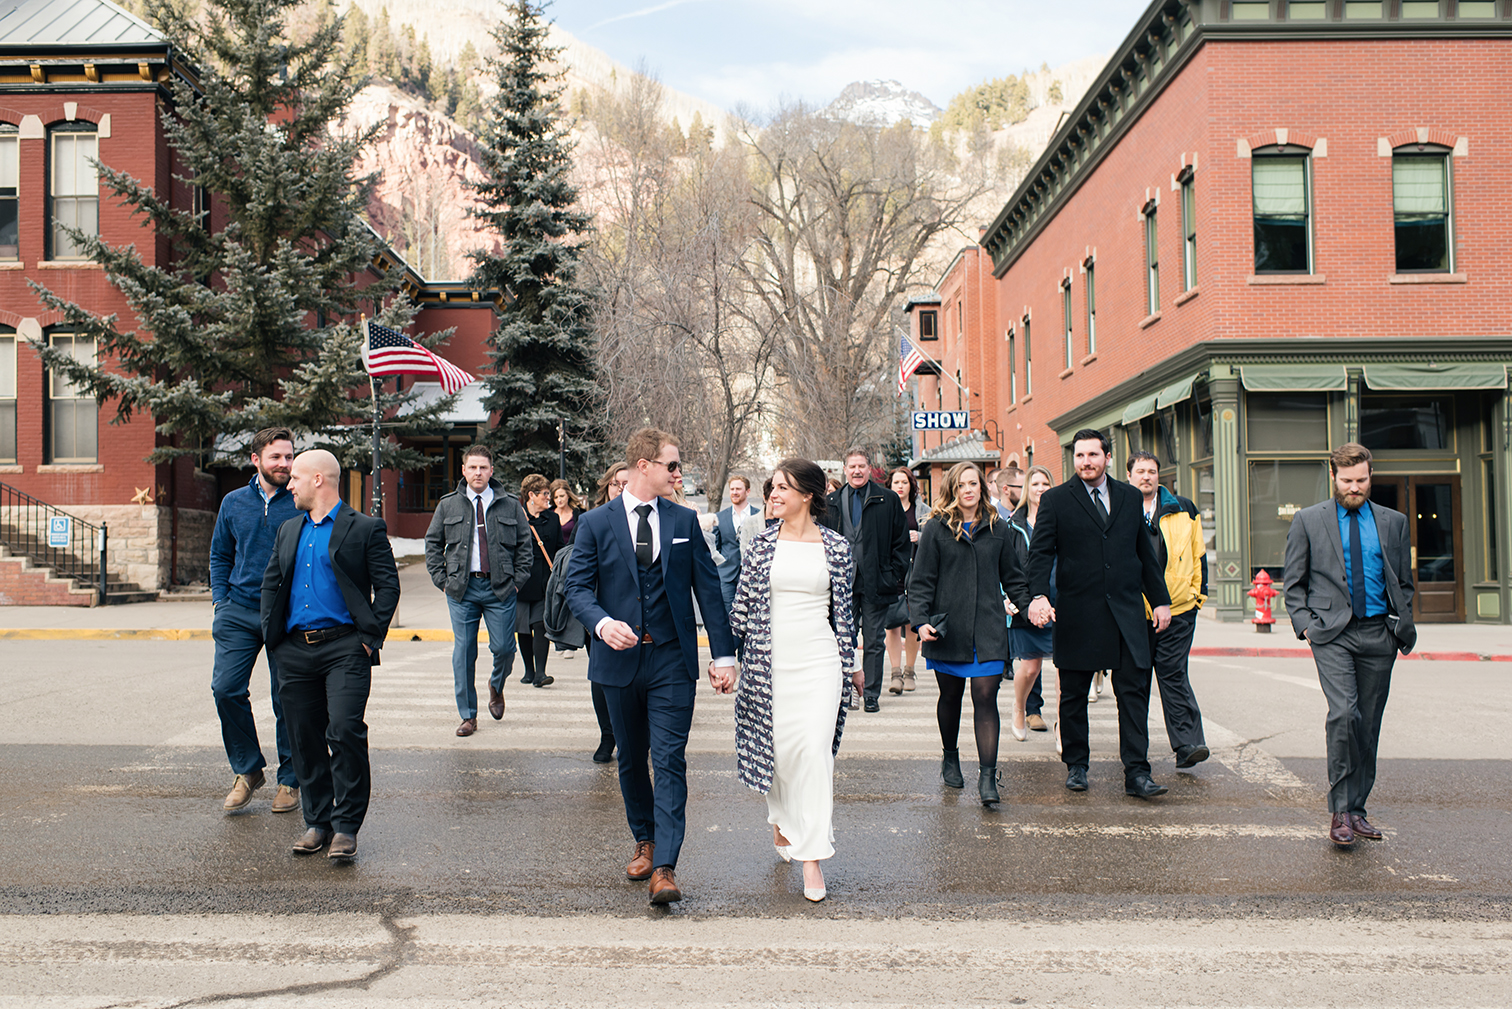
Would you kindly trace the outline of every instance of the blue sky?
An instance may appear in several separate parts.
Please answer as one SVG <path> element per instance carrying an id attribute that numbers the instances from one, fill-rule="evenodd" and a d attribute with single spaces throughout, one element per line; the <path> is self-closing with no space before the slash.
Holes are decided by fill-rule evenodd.
<path id="1" fill-rule="evenodd" d="M 954 94 L 984 80 L 1048 63 L 1053 67 L 1086 56 L 1109 52 L 1130 30 L 1149 0 L 995 0 L 949 0 L 943 3 L 914 0 L 558 0 L 547 12 L 567 31 L 629 66 L 642 61 L 668 85 L 730 109 L 741 101 L 760 111 L 787 97 L 826 103 L 852 80 L 896 79 L 943 107 Z"/>

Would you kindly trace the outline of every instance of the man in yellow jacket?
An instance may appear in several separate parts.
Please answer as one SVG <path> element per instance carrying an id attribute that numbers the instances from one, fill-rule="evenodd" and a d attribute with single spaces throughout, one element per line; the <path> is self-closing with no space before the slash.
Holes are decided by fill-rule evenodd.
<path id="1" fill-rule="evenodd" d="M 1132 453 L 1128 463 L 1129 481 L 1143 494 L 1145 527 L 1164 570 L 1171 603 L 1170 625 L 1158 634 L 1151 628 L 1151 650 L 1169 741 L 1176 754 L 1176 768 L 1189 768 L 1209 758 L 1199 706 L 1190 684 L 1188 663 L 1198 612 L 1207 597 L 1207 568 L 1204 539 L 1196 505 L 1159 485 L 1160 461 L 1151 452 L 1139 451 Z"/>

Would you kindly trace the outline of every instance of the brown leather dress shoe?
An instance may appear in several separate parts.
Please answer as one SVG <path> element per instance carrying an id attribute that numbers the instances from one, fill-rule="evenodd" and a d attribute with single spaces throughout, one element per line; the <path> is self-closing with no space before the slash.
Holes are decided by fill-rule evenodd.
<path id="1" fill-rule="evenodd" d="M 669 867 L 659 867 L 654 870 L 649 887 L 650 897 L 650 902 L 654 904 L 663 904 L 680 901 L 683 897 L 675 881 L 673 870 Z"/>
<path id="2" fill-rule="evenodd" d="M 490 686 L 490 698 L 488 704 L 488 709 L 491 717 L 497 720 L 502 719 L 505 709 L 505 703 L 502 692 Z"/>
<path id="3" fill-rule="evenodd" d="M 1329 832 L 1329 839 L 1339 847 L 1351 847 L 1355 840 L 1355 834 L 1350 824 L 1350 816 L 1346 813 L 1333 813 L 1331 821 L 1331 826 Z"/>
<path id="4" fill-rule="evenodd" d="M 1349 819 L 1350 826 L 1355 836 L 1369 840 L 1383 840 L 1383 835 L 1380 830 L 1371 825 L 1363 815 L 1350 814 Z"/>
<path id="5" fill-rule="evenodd" d="M 283 784 L 279 784 L 271 806 L 272 813 L 282 813 L 291 812 L 301 808 L 299 790 Z"/>
<path id="6" fill-rule="evenodd" d="M 330 840 L 332 834 L 319 828 L 310 827 L 292 847 L 293 854 L 313 854 L 319 852 Z"/>
<path id="7" fill-rule="evenodd" d="M 476 719 L 463 719 L 456 730 L 456 736 L 461 737 L 465 737 L 470 736 L 477 731 L 477 723 Z"/>
<path id="8" fill-rule="evenodd" d="M 331 836 L 328 858 L 335 859 L 349 859 L 354 858 L 357 852 L 356 839 L 354 835 L 337 832 Z"/>
<path id="9" fill-rule="evenodd" d="M 647 880 L 652 874 L 653 858 L 655 847 L 654 842 L 648 841 L 638 841 L 636 845 L 633 858 L 627 865 L 625 871 L 628 879 L 636 881 Z"/>
<path id="10" fill-rule="evenodd" d="M 1032 731 L 1039 732 L 1043 732 L 1048 731 L 1048 726 L 1041 715 L 1037 714 L 1029 714 L 1026 719 L 1027 728 Z"/>
<path id="11" fill-rule="evenodd" d="M 265 775 L 260 769 L 248 774 L 237 774 L 234 779 L 233 787 L 226 797 L 223 803 L 223 811 L 228 812 L 235 812 L 245 808 L 252 801 L 253 793 L 265 783 Z"/>

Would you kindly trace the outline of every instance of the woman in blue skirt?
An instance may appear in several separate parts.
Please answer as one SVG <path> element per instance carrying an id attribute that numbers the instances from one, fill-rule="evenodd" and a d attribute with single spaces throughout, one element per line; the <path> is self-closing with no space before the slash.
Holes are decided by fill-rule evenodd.
<path id="1" fill-rule="evenodd" d="M 1010 655 L 1020 663 L 1014 681 L 1014 706 L 1011 721 L 1011 730 L 1015 738 L 1022 742 L 1026 737 L 1026 700 L 1041 672 L 1043 659 L 1053 657 L 1053 621 L 1042 628 L 1034 627 L 1021 607 L 1015 607 L 1009 631 Z M 1025 473 L 1024 501 L 1010 519 L 1016 554 L 1021 567 L 1027 570 L 1027 559 L 1041 496 L 1054 485 L 1049 469 L 1041 465 L 1034 465 Z M 1055 571 L 1052 567 L 1050 601 L 1053 607 L 1056 601 Z"/>
<path id="2" fill-rule="evenodd" d="M 999 802 L 997 761 L 1000 727 L 997 693 L 1009 654 L 1004 597 L 1022 610 L 1029 608 L 1028 586 L 1013 543 L 1015 535 L 984 498 L 985 476 L 975 463 L 959 463 L 946 474 L 931 520 L 923 527 L 907 590 L 911 623 L 917 628 L 927 666 L 934 671 L 940 691 L 937 713 L 943 747 L 942 777 L 948 787 L 965 787 L 959 761 L 958 737 L 964 691 L 970 683 L 979 766 L 979 796 L 988 808 Z"/>

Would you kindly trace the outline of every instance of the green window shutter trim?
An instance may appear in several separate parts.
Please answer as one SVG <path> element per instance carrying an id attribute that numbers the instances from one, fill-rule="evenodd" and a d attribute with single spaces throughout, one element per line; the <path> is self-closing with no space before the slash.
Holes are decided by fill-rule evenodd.
<path id="1" fill-rule="evenodd" d="M 1327 365 L 1297 365 L 1245 365 L 1240 367 L 1241 379 L 1246 390 L 1260 392 L 1292 392 L 1347 391 L 1347 373 L 1343 364 Z"/>
<path id="2" fill-rule="evenodd" d="M 1364 370 L 1366 385 L 1373 390 L 1442 390 L 1507 389 L 1507 363 L 1403 363 L 1367 365 Z"/>

